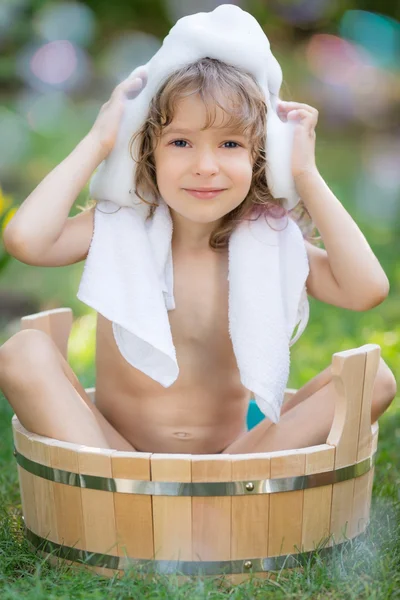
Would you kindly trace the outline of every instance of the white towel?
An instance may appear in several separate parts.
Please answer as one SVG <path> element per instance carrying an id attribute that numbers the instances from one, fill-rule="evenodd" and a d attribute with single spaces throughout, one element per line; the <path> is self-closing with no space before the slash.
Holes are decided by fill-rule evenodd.
<path id="1" fill-rule="evenodd" d="M 171 243 L 172 235 L 172 222 L 168 205 L 161 199 L 152 219 L 146 222 L 143 215 L 132 207 L 121 207 L 110 201 L 99 202 L 95 215 L 95 226 L 77 297 L 112 322 L 115 340 L 122 355 L 130 364 L 167 388 L 178 379 L 179 369 L 167 311 L 175 308 Z M 305 284 L 309 269 L 306 250 L 300 229 L 290 218 L 274 219 L 268 217 L 268 223 L 263 216 L 254 221 L 243 221 L 233 232 L 229 241 L 229 330 L 242 384 L 252 392 L 261 411 L 274 422 L 278 422 L 289 372 L 290 358 L 289 347 L 301 334 L 307 323 L 309 312 Z M 297 323 L 298 328 L 295 338 L 290 340 Z"/>
<path id="2" fill-rule="evenodd" d="M 185 16 L 177 22 L 164 40 L 162 46 L 147 64 L 133 70 L 130 77 L 143 76 L 147 83 L 136 99 L 127 101 L 115 146 L 105 161 L 100 165 L 90 182 L 90 193 L 99 203 L 95 215 L 95 229 L 77 297 L 112 321 L 115 339 L 122 354 L 129 363 L 165 387 L 172 385 L 180 375 L 167 312 L 175 308 L 171 244 L 172 223 L 168 207 L 162 199 L 152 219 L 145 222 L 149 207 L 134 194 L 135 165 L 129 151 L 129 141 L 147 117 L 150 102 L 166 78 L 177 69 L 205 57 L 215 58 L 251 73 L 265 94 L 267 109 L 266 136 L 266 178 L 273 196 L 285 199 L 286 208 L 291 209 L 299 200 L 291 172 L 291 160 L 294 124 L 280 121 L 276 111 L 282 79 L 282 71 L 270 48 L 269 40 L 253 16 L 234 5 L 221 5 L 211 12 Z M 289 347 L 300 336 L 308 320 L 308 303 L 305 285 L 309 267 L 304 242 L 298 226 L 292 221 L 269 219 L 270 227 L 262 216 L 253 223 L 244 221 L 232 233 L 229 243 L 229 330 L 242 383 L 253 393 L 262 412 L 275 423 L 278 419 L 289 372 Z M 298 329 L 294 339 L 290 339 L 297 323 Z"/>

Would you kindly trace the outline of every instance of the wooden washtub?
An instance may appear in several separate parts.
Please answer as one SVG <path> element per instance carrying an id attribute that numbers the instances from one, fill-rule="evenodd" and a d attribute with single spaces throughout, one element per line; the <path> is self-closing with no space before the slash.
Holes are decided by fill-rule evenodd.
<path id="1" fill-rule="evenodd" d="M 30 433 L 23 428 L 14 414 L 12 422 L 26 537 L 42 557 L 51 552 L 59 558 L 50 558 L 50 562 L 65 561 L 108 575 L 123 573 L 131 564 L 139 573 L 157 572 L 190 575 L 227 575 L 237 583 L 251 575 L 266 576 L 272 571 L 299 566 L 298 553 L 328 552 L 332 547 L 365 532 L 369 518 L 378 430 L 378 424 L 370 425 L 372 389 L 380 358 L 380 346 L 371 344 L 332 355 L 332 370 L 337 396 L 334 421 L 326 444 L 289 451 L 240 455 L 203 455 L 134 453 L 103 449 L 68 443 Z M 71 309 L 58 309 L 22 318 L 22 327 L 40 329 L 50 334 L 65 355 L 72 319 Z M 88 390 L 94 402 L 95 392 L 93 388 Z M 296 391 L 288 390 L 286 399 Z"/>

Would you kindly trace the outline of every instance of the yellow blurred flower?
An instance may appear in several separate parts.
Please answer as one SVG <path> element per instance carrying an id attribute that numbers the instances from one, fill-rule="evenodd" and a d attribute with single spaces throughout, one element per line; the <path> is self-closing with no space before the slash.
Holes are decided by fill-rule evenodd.
<path id="1" fill-rule="evenodd" d="M 10 209 L 6 215 L 6 216 L 3 221 L 2 226 L 2 231 L 6 230 L 5 229 L 5 228 L 11 220 L 17 211 L 17 207 L 13 207 L 15 208 Z"/>
<path id="2" fill-rule="evenodd" d="M 1 186 L 0 188 L 0 216 L 6 212 L 11 206 L 12 205 L 12 201 L 11 196 L 5 195 L 4 195 Z"/>

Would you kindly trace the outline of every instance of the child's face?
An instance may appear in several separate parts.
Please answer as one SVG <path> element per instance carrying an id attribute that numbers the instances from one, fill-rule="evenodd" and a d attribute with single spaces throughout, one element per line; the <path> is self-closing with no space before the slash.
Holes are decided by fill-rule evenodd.
<path id="1" fill-rule="evenodd" d="M 154 152 L 158 188 L 163 199 L 171 208 L 187 219 L 199 223 L 210 223 L 216 221 L 235 208 L 245 199 L 250 188 L 252 177 L 251 145 L 246 136 L 235 131 L 219 128 L 228 122 L 229 116 L 217 106 L 216 119 L 211 128 L 200 131 L 206 121 L 206 108 L 199 95 L 192 95 L 180 100 L 176 108 L 174 118 L 171 124 L 165 128 Z M 196 189 L 200 187 L 215 188 L 224 188 L 222 192 L 212 198 L 198 198 L 189 193 L 186 189 Z M 190 128 L 191 132 L 183 131 Z"/>

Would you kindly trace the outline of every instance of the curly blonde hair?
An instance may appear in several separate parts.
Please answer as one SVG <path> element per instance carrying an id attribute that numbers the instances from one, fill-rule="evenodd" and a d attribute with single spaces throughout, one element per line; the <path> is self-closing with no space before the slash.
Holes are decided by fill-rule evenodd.
<path id="1" fill-rule="evenodd" d="M 163 131 L 173 120 L 177 103 L 180 99 L 193 94 L 199 94 L 206 108 L 207 119 L 203 129 L 211 127 L 216 119 L 216 106 L 220 107 L 229 117 L 229 121 L 223 125 L 237 128 L 238 132 L 248 135 L 251 141 L 252 181 L 247 195 L 241 203 L 222 218 L 210 235 L 209 246 L 215 250 L 227 248 L 230 236 L 236 225 L 251 215 L 278 218 L 286 216 L 292 218 L 299 226 L 304 237 L 312 243 L 319 241 L 320 237 L 312 237 L 316 230 L 306 207 L 301 200 L 293 210 L 287 211 L 284 206 L 284 198 L 274 198 L 268 186 L 266 176 L 266 160 L 265 152 L 267 107 L 263 91 L 251 74 L 213 58 L 206 57 L 177 70 L 167 78 L 151 101 L 147 117 L 143 125 L 132 137 L 129 144 L 130 155 L 136 163 L 136 170 L 133 188 L 139 199 L 150 206 L 147 220 L 154 215 L 160 195 L 157 184 L 154 151 Z M 228 98 L 228 103 L 220 104 L 220 98 Z M 94 206 L 97 201 L 91 201 L 86 208 Z M 136 145 L 137 152 L 136 157 L 132 154 Z"/>

